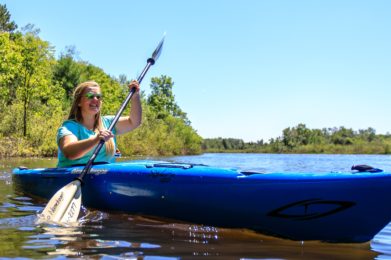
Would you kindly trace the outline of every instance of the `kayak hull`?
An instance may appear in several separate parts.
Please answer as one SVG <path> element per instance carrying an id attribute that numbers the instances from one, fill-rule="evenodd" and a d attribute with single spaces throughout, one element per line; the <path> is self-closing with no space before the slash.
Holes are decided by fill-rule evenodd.
<path id="1" fill-rule="evenodd" d="M 114 211 L 162 217 L 219 227 L 238 228 L 248 228 L 262 233 L 295 240 L 317 240 L 333 242 L 365 242 L 370 240 L 385 226 L 391 221 L 391 173 L 350 173 L 266 173 L 266 174 L 243 172 L 231 169 L 215 168 L 206 166 L 147 161 L 135 161 L 110 164 L 94 165 L 90 173 L 84 176 L 82 190 L 82 202 L 84 206 L 106 211 Z M 77 166 L 66 168 L 23 169 L 13 169 L 13 181 L 16 189 L 27 194 L 49 199 L 60 189 L 75 179 L 84 167 Z"/>

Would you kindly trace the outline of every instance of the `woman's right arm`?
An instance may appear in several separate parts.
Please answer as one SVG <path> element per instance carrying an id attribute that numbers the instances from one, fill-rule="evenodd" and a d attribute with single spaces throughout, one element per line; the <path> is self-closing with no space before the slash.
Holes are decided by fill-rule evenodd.
<path id="1" fill-rule="evenodd" d="M 94 136 L 87 139 L 82 140 L 78 140 L 75 135 L 67 135 L 61 138 L 59 142 L 59 147 L 63 153 L 65 157 L 71 160 L 74 160 L 82 157 L 98 144 L 101 139 L 108 140 L 114 136 L 110 131 L 106 130 L 102 130 L 100 133 Z"/>

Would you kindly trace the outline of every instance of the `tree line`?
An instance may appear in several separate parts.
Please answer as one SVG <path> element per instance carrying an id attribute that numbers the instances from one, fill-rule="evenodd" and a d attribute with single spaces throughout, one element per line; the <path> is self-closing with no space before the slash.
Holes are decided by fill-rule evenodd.
<path id="1" fill-rule="evenodd" d="M 57 152 L 56 133 L 58 128 L 67 117 L 72 101 L 72 94 L 74 89 L 79 83 L 89 80 L 94 80 L 100 84 L 104 96 L 102 114 L 114 115 L 127 95 L 129 79 L 124 75 L 117 77 L 110 76 L 99 67 L 77 58 L 75 47 L 69 47 L 56 59 L 54 55 L 54 47 L 48 42 L 39 37 L 39 30 L 32 25 L 27 25 L 19 30 L 15 22 L 11 21 L 10 15 L 5 5 L 0 5 L 0 116 L 1 120 L 0 129 L 0 156 L 56 156 Z M 129 134 L 118 137 L 118 145 L 123 155 L 167 155 L 196 154 L 201 152 L 201 145 L 202 139 L 192 127 L 186 113 L 177 105 L 173 91 L 174 82 L 169 76 L 163 75 L 159 77 L 153 77 L 150 83 L 151 93 L 147 96 L 142 92 L 143 120 L 142 126 Z M 128 107 L 124 114 L 130 113 Z"/>
<path id="2" fill-rule="evenodd" d="M 204 139 L 202 146 L 203 150 L 218 152 L 246 152 L 269 153 L 337 153 L 360 154 L 391 154 L 391 134 L 381 135 L 377 135 L 375 129 L 369 128 L 356 131 L 350 128 L 340 127 L 317 129 L 308 129 L 306 125 L 301 123 L 294 127 L 285 128 L 282 132 L 282 136 L 276 138 L 272 138 L 266 142 L 262 140 L 255 142 L 245 142 L 241 139 L 229 138 L 216 138 Z"/>

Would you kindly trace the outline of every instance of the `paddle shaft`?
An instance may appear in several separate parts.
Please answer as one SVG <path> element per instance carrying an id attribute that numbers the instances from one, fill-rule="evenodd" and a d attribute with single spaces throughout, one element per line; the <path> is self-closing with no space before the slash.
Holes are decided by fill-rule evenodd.
<path id="1" fill-rule="evenodd" d="M 93 163 L 104 144 L 105 140 L 101 139 L 99 143 L 96 147 L 92 155 L 84 168 L 81 173 L 80 176 L 75 179 L 79 180 L 82 184 L 84 176 L 91 170 Z M 121 115 L 130 101 L 132 97 L 135 92 L 135 88 L 132 88 L 116 114 L 113 120 L 108 129 L 110 131 L 112 131 L 119 119 Z M 141 83 L 145 75 L 151 66 L 154 65 L 155 61 L 152 57 L 147 60 L 147 64 L 144 68 L 142 72 L 139 76 L 137 80 L 139 84 Z"/>

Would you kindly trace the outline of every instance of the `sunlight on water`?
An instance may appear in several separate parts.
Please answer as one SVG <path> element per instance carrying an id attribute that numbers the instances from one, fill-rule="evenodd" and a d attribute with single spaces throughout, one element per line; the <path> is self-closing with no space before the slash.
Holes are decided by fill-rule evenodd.
<path id="1" fill-rule="evenodd" d="M 372 239 L 371 244 L 371 249 L 381 254 L 376 257 L 376 259 L 380 260 L 391 259 L 391 224 L 388 225 Z"/>
<path id="2" fill-rule="evenodd" d="M 233 168 L 243 170 L 253 170 L 261 172 L 335 172 L 350 171 L 351 166 L 355 165 L 364 164 L 370 165 L 376 168 L 380 168 L 387 171 L 391 171 L 391 163 L 390 156 L 374 155 L 341 155 L 319 154 L 308 154 L 304 155 L 300 154 L 240 154 L 204 154 L 197 156 L 180 156 L 165 158 L 161 158 L 175 162 L 202 164 L 226 168 Z"/>

